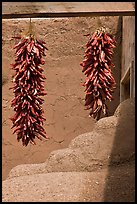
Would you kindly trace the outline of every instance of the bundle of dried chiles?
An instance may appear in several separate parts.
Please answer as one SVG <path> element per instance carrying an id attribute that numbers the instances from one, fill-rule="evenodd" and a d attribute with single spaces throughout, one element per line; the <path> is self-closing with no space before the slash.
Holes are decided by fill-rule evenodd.
<path id="1" fill-rule="evenodd" d="M 16 128 L 13 133 L 17 133 L 17 139 L 18 141 L 22 140 L 22 145 L 27 146 L 29 142 L 33 144 L 36 144 L 34 140 L 36 137 L 42 141 L 42 137 L 48 139 L 47 135 L 43 127 L 43 120 L 47 120 L 43 116 L 44 111 L 41 106 L 45 100 L 40 97 L 45 95 L 43 82 L 44 82 L 46 78 L 42 73 L 45 70 L 40 66 L 46 63 L 42 57 L 45 56 L 45 49 L 48 50 L 43 41 L 35 39 L 33 35 L 28 36 L 20 39 L 20 40 L 14 47 L 16 50 L 15 57 L 16 55 L 15 63 L 10 66 L 14 69 L 16 73 L 13 77 L 13 81 L 14 85 L 12 88 L 15 96 L 11 103 L 11 106 L 14 107 L 15 115 L 11 119 L 13 123 L 12 128 Z"/>
<path id="2" fill-rule="evenodd" d="M 85 89 L 86 94 L 85 99 L 85 105 L 87 110 L 91 108 L 89 115 L 98 120 L 99 120 L 101 116 L 101 112 L 104 116 L 108 116 L 108 108 L 106 104 L 106 100 L 112 101 L 111 100 L 113 99 L 112 94 L 114 92 L 114 88 L 116 88 L 116 83 L 112 73 L 111 67 L 115 67 L 113 63 L 112 62 L 113 50 L 116 46 L 116 42 L 114 38 L 111 34 L 107 33 L 106 32 L 97 30 L 91 37 L 89 33 L 87 36 L 90 36 L 89 39 L 88 43 L 86 45 L 86 49 L 84 55 L 84 60 L 79 64 L 83 67 L 82 72 L 87 76 L 85 81 L 83 85 L 83 86 L 87 87 Z"/>

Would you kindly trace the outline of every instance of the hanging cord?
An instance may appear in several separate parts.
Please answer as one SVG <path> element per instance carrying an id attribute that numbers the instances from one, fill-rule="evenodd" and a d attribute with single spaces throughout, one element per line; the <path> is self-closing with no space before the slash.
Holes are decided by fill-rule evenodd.
<path id="1" fill-rule="evenodd" d="M 33 31 L 32 26 L 32 22 L 30 17 L 29 28 L 29 29 L 28 33 L 31 38 L 32 36 Z"/>
<path id="2" fill-rule="evenodd" d="M 26 37 L 24 38 L 29 37 L 27 38 L 33 37 L 34 39 L 35 34 L 34 30 L 34 26 L 32 22 L 32 20 L 30 17 L 29 24 L 22 34 L 22 37 Z"/>

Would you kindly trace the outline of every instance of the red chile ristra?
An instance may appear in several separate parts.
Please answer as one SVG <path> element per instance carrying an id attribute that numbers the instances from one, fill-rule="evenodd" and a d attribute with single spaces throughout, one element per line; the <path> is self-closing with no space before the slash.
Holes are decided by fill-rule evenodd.
<path id="1" fill-rule="evenodd" d="M 20 40 L 14 47 L 16 50 L 15 57 L 16 55 L 15 63 L 10 66 L 16 71 L 15 75 L 13 77 L 13 81 L 14 85 L 12 88 L 15 96 L 11 103 L 11 106 L 14 107 L 15 115 L 11 119 L 13 123 L 12 128 L 16 129 L 12 132 L 17 134 L 17 139 L 18 141 L 22 140 L 22 145 L 27 146 L 29 142 L 33 144 L 36 144 L 34 140 L 36 137 L 42 141 L 42 137 L 48 139 L 47 135 L 43 127 L 43 120 L 47 120 L 43 116 L 44 111 L 41 106 L 45 100 L 39 97 L 47 94 L 44 91 L 44 86 L 42 83 L 47 78 L 41 73 L 45 70 L 39 65 L 45 63 L 44 59 L 42 59 L 42 56 L 46 56 L 45 53 L 45 49 L 48 50 L 43 41 L 36 39 L 32 35 L 25 37 L 20 39 Z"/>
<path id="2" fill-rule="evenodd" d="M 108 108 L 106 104 L 106 100 L 112 101 L 111 100 L 113 99 L 112 94 L 116 84 L 115 80 L 112 74 L 111 67 L 115 67 L 113 63 L 111 61 L 113 53 L 113 48 L 117 47 L 116 46 L 116 42 L 114 38 L 111 34 L 107 33 L 106 33 L 102 30 L 100 31 L 98 30 L 90 37 L 88 43 L 86 45 L 86 50 L 84 56 L 84 60 L 79 64 L 83 67 L 82 72 L 87 76 L 86 80 L 83 85 L 84 86 L 86 87 L 85 92 L 86 92 L 85 101 L 86 110 L 91 109 L 89 116 L 91 116 L 96 119 L 99 120 L 101 116 L 101 113 L 106 116 L 108 115 Z M 90 36 L 90 34 L 86 35 Z"/>

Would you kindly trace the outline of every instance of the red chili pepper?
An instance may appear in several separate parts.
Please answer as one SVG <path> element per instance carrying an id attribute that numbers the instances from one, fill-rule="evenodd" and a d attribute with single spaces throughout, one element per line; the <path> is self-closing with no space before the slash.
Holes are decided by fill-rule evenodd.
<path id="1" fill-rule="evenodd" d="M 17 139 L 18 141 L 22 140 L 22 144 L 26 146 L 30 143 L 35 144 L 34 138 L 36 137 L 41 140 L 41 136 L 38 136 L 38 134 L 42 135 L 45 138 L 47 138 L 46 133 L 41 125 L 43 125 L 43 120 L 47 120 L 43 116 L 44 111 L 41 106 L 45 100 L 38 97 L 48 94 L 44 90 L 44 85 L 41 84 L 47 78 L 41 73 L 45 70 L 39 65 L 46 63 L 42 56 L 46 56 L 45 53 L 45 49 L 47 50 L 45 43 L 34 38 L 31 36 L 22 39 L 14 46 L 15 52 L 15 63 L 11 64 L 11 68 L 15 70 L 13 81 L 16 84 L 12 87 L 15 97 L 11 102 L 11 106 L 14 107 L 15 115 L 11 119 L 13 123 L 12 128 L 16 128 L 13 133 L 17 133 Z"/>
<path id="2" fill-rule="evenodd" d="M 110 67 L 115 67 L 115 65 L 111 62 L 113 52 L 113 48 L 115 48 L 116 42 L 112 35 L 109 34 L 101 31 L 96 31 L 89 39 L 89 40 L 86 45 L 86 49 L 84 53 L 84 60 L 79 64 L 83 67 L 82 72 L 87 76 L 85 81 L 82 86 L 86 86 L 85 92 L 86 90 L 85 102 L 86 110 L 91 109 L 90 113 L 89 115 L 97 119 L 98 120 L 101 115 L 101 111 L 106 117 L 108 114 L 107 110 L 106 101 L 107 99 L 111 101 L 113 99 L 112 94 L 116 84 L 114 77 L 112 76 L 112 72 Z"/>

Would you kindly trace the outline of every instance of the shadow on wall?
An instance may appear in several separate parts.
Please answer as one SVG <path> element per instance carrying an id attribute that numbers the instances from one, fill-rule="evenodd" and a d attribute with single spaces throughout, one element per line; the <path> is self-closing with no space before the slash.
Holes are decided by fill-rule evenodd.
<path id="1" fill-rule="evenodd" d="M 120 86 L 121 70 L 120 72 L 121 68 L 121 60 L 122 46 L 122 42 L 121 44 L 122 40 L 121 38 L 122 36 L 122 17 L 119 17 L 118 21 L 117 32 L 115 34 L 115 38 L 117 42 L 116 48 L 114 50 L 114 55 L 112 60 L 115 65 L 115 68 L 112 68 L 112 72 L 116 82 L 116 89 L 114 89 L 114 93 L 112 95 L 114 99 L 114 100 L 110 101 L 112 102 L 108 101 L 107 104 L 109 109 L 108 110 L 108 116 L 112 116 L 114 113 L 116 109 L 120 102 Z"/>
<path id="2" fill-rule="evenodd" d="M 121 126 L 117 125 L 116 132 L 113 147 L 111 153 L 109 164 L 108 174 L 106 179 L 106 183 L 104 193 L 104 202 L 134 202 L 135 190 L 135 181 L 134 160 L 134 153 L 133 151 L 135 147 L 134 148 L 135 140 L 135 131 L 134 111 L 129 108 L 128 110 L 123 108 L 123 110 L 121 110 L 122 114 L 119 118 L 118 123 Z M 118 46 L 115 51 L 116 55 L 115 57 L 119 57 L 119 62 L 121 62 L 121 44 L 119 49 Z M 123 163 L 122 166 L 118 164 L 121 163 L 120 159 L 121 155 L 124 155 L 126 162 Z M 117 31 L 121 30 L 122 31 L 121 27 L 122 25 L 122 19 L 120 16 L 119 21 L 118 27 Z M 116 35 L 116 40 L 118 36 L 119 38 L 119 31 Z M 117 171 L 113 171 L 114 168 L 117 168 Z M 117 82 L 117 87 L 119 83 L 120 84 L 121 83 Z M 115 75 L 116 80 L 117 80 L 117 76 Z M 128 119 L 126 119 L 127 117 L 128 115 Z M 116 67 L 118 67 L 117 64 Z M 119 87 L 118 90 L 120 90 Z M 116 92 L 114 96 L 115 98 L 115 96 Z M 120 77 L 120 72 L 119 75 Z M 112 105 L 113 107 L 113 102 Z"/>
<path id="3" fill-rule="evenodd" d="M 113 147 L 112 149 L 109 163 L 108 174 L 106 178 L 106 183 L 104 193 L 104 202 L 135 202 L 135 168 L 134 164 L 135 156 L 135 113 L 134 106 L 130 106 L 130 104 L 129 103 L 126 107 L 122 106 L 121 111 L 120 117 L 118 119 L 118 127 L 117 125 L 116 130 L 115 137 Z"/>

